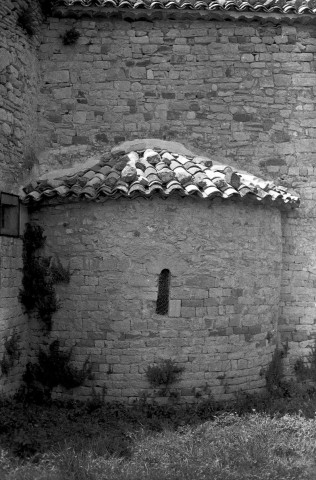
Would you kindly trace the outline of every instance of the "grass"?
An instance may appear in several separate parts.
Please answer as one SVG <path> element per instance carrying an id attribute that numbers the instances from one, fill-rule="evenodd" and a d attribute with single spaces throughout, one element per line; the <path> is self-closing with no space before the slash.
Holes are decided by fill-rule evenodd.
<path id="1" fill-rule="evenodd" d="M 316 480 L 316 396 L 296 393 L 296 397 L 255 401 L 248 396 L 240 399 L 224 413 L 211 402 L 201 402 L 191 408 L 155 407 L 144 404 L 129 409 L 121 405 L 90 403 L 83 404 L 77 403 L 41 405 L 2 401 L 0 408 L 0 480 L 189 480 L 248 480 Z M 287 409 L 293 413 L 285 413 Z"/>
<path id="2" fill-rule="evenodd" d="M 221 480 L 245 480 L 249 479 L 268 480 L 315 480 L 316 464 L 316 421 L 298 416 L 285 416 L 278 418 L 272 418 L 262 414 L 252 414 L 243 418 L 231 413 L 218 416 L 214 421 L 208 421 L 193 427 L 185 427 L 177 431 L 171 430 L 156 433 L 141 431 L 131 436 L 131 449 L 128 456 L 122 457 L 109 452 L 103 442 L 102 436 L 89 439 L 63 443 L 41 456 L 36 463 L 26 460 L 17 460 L 3 450 L 0 459 L 0 478 L 7 480 L 158 480 L 200 480 L 204 479 Z"/>

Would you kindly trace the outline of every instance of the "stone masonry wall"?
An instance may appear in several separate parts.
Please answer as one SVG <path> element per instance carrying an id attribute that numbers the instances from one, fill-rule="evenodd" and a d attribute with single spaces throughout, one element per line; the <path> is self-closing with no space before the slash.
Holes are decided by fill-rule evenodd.
<path id="1" fill-rule="evenodd" d="M 0 337 L 1 341 L 0 346 L 0 362 L 2 363 L 4 353 L 8 359 L 5 347 L 5 341 L 11 338 L 15 332 L 17 340 L 16 346 L 20 356 L 15 359 L 7 375 L 0 370 L 0 394 L 10 394 L 16 391 L 20 384 L 21 373 L 23 373 L 28 349 L 28 325 L 26 317 L 22 313 L 21 305 L 18 299 L 22 275 L 22 243 L 20 239 L 5 237 L 0 237 Z"/>
<path id="2" fill-rule="evenodd" d="M 55 314 L 51 340 L 59 338 L 63 347 L 73 347 L 74 363 L 81 366 L 88 355 L 93 363 L 94 380 L 74 393 L 81 398 L 90 395 L 92 384 L 99 392 L 104 384 L 107 389 L 106 399 L 131 401 L 143 394 L 158 395 L 151 390 L 145 375 L 146 368 L 162 358 L 171 358 L 185 368 L 181 382 L 175 387 L 180 391 L 182 400 L 191 401 L 197 392 L 204 394 L 210 391 L 218 398 L 227 399 L 238 390 L 254 391 L 265 386 L 264 370 L 271 359 L 276 343 L 282 252 L 280 211 L 276 208 L 227 200 L 210 202 L 196 199 L 172 197 L 165 200 L 156 198 L 134 200 L 122 199 L 101 203 L 77 203 L 44 207 L 33 213 L 32 220 L 41 224 L 47 237 L 47 254 L 58 256 L 65 267 L 69 261 L 71 276 L 70 283 L 58 288 L 62 308 Z M 169 315 L 156 315 L 156 305 L 159 273 L 166 267 L 171 273 Z M 41 340 L 41 325 L 33 325 L 31 345 L 35 353 Z"/>
<path id="3" fill-rule="evenodd" d="M 301 210 L 284 217 L 283 234 L 284 268 L 280 312 L 280 327 L 283 342 L 288 342 L 291 369 L 297 356 L 308 351 L 307 346 L 313 344 L 316 333 L 315 309 L 316 261 L 315 246 L 316 234 L 315 211 L 315 158 L 316 152 L 315 103 L 316 79 L 315 68 L 316 34 L 314 25 L 246 23 L 242 21 L 164 20 L 133 22 L 111 19 L 52 19 L 48 28 L 43 29 L 43 39 L 40 49 L 42 72 L 42 86 L 40 100 L 42 115 L 40 130 L 48 148 L 75 146 L 110 146 L 126 139 L 154 137 L 176 140 L 205 152 L 217 161 L 242 168 L 298 191 L 302 199 Z M 74 25 L 82 35 L 75 46 L 63 46 L 60 36 Z M 49 168 L 44 157 L 40 168 Z"/>
<path id="4" fill-rule="evenodd" d="M 0 180 L 0 190 L 17 193 L 24 179 L 36 162 L 35 156 L 37 141 L 36 131 L 37 127 L 37 92 L 39 68 L 36 50 L 38 43 L 38 36 L 29 37 L 21 27 L 17 25 L 17 20 L 20 10 L 26 7 L 27 2 L 23 0 L 15 1 L 7 0 L 0 3 L 0 147 L 0 169 L 1 173 Z M 32 6 L 37 13 L 37 2 L 33 2 Z"/>
<path id="5" fill-rule="evenodd" d="M 36 50 L 38 43 L 38 35 L 30 38 L 21 27 L 17 26 L 17 19 L 20 11 L 27 6 L 27 2 L 23 0 L 6 0 L 0 2 L 0 191 L 18 193 L 19 188 L 36 162 L 35 153 L 37 142 L 36 132 L 37 126 L 37 90 L 39 69 Z M 28 326 L 26 317 L 23 315 L 18 298 L 22 275 L 22 240 L 18 238 L 0 237 L 0 362 L 5 352 L 5 340 L 10 338 L 15 331 L 18 336 L 18 348 L 20 352 L 20 358 L 14 364 L 8 376 L 0 374 L 0 392 L 6 394 L 12 393 L 17 390 L 26 359 L 28 344 Z M 37 2 L 32 2 L 34 10 L 38 16 Z"/>

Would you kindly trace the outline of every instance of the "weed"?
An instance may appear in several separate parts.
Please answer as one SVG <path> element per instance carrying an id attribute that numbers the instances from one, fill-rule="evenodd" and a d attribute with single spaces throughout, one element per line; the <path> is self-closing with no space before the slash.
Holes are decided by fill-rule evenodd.
<path id="1" fill-rule="evenodd" d="M 72 45 L 76 43 L 80 36 L 81 35 L 79 31 L 74 27 L 66 31 L 62 37 L 63 44 L 66 45 Z"/>
<path id="2" fill-rule="evenodd" d="M 47 275 L 52 283 L 54 284 L 63 283 L 69 283 L 70 279 L 70 273 L 69 269 L 64 268 L 59 258 L 57 257 L 50 257 L 47 261 Z"/>
<path id="3" fill-rule="evenodd" d="M 316 382 L 316 342 L 315 345 L 310 347 L 310 352 L 306 359 L 308 361 L 306 362 L 301 358 L 297 359 L 295 363 L 294 368 L 295 374 L 298 381 L 309 381 Z"/>
<path id="4" fill-rule="evenodd" d="M 39 444 L 37 440 L 22 429 L 15 432 L 12 441 L 12 450 L 15 455 L 22 458 L 30 457 L 37 453 L 39 449 Z"/>
<path id="5" fill-rule="evenodd" d="M 175 364 L 175 361 L 170 359 L 162 359 L 158 365 L 149 366 L 146 371 L 146 375 L 149 382 L 152 387 L 158 387 L 164 390 L 169 390 L 170 386 L 178 382 L 183 371 L 184 371 L 184 367 L 181 367 Z"/>
<path id="6" fill-rule="evenodd" d="M 8 338 L 4 338 L 4 348 L 5 350 L 3 354 L 2 358 L 0 362 L 1 374 L 7 376 L 10 370 L 14 365 L 15 362 L 19 360 L 20 356 L 19 344 L 20 336 L 15 330 L 12 335 Z"/>
<path id="7" fill-rule="evenodd" d="M 278 348 L 276 348 L 273 354 L 272 359 L 267 369 L 265 374 L 266 382 L 266 387 L 269 394 L 275 396 L 282 396 L 283 388 L 283 370 L 282 359 L 284 355 L 283 351 Z"/>
<path id="8" fill-rule="evenodd" d="M 217 411 L 219 407 L 219 405 L 215 400 L 212 394 L 209 394 L 207 398 L 203 398 L 199 401 L 196 401 L 191 407 L 192 411 L 192 415 L 193 419 L 195 417 L 200 419 L 201 420 L 209 420 L 213 418 Z"/>
<path id="9" fill-rule="evenodd" d="M 86 408 L 89 413 L 90 413 L 97 410 L 101 408 L 105 405 L 105 397 L 107 390 L 105 383 L 102 387 L 102 389 L 101 393 L 96 392 L 95 388 L 93 386 L 92 389 L 92 398 L 87 401 L 86 404 Z"/>
<path id="10" fill-rule="evenodd" d="M 29 171 L 29 173 L 34 166 L 34 165 L 38 164 L 38 161 L 35 153 L 33 149 L 31 147 L 25 154 L 23 161 L 23 169 Z"/>
<path id="11" fill-rule="evenodd" d="M 48 352 L 40 349 L 38 356 L 37 363 L 28 363 L 23 378 L 24 385 L 17 396 L 27 401 L 34 401 L 38 403 L 46 402 L 51 400 L 51 395 L 54 387 L 61 386 L 67 389 L 71 389 L 83 385 L 86 379 L 91 377 L 91 370 L 92 366 L 87 358 L 81 370 L 71 365 L 72 349 L 65 351 L 60 350 L 59 340 L 57 339 L 50 344 Z"/>

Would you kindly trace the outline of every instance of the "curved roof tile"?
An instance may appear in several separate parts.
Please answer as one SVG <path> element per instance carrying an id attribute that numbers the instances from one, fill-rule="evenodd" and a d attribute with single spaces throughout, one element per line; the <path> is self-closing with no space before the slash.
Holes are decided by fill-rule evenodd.
<path id="1" fill-rule="evenodd" d="M 80 166 L 76 172 L 53 172 L 23 188 L 22 203 L 32 205 L 44 202 L 83 199 L 98 201 L 111 198 L 143 196 L 147 198 L 157 194 L 164 198 L 176 193 L 182 197 L 195 196 L 210 200 L 214 197 L 229 198 L 242 198 L 248 195 L 259 201 L 268 201 L 292 207 L 299 207 L 299 197 L 285 188 L 242 171 L 235 170 L 226 165 L 213 165 L 211 159 L 190 155 L 177 154 L 157 147 L 134 151 L 129 149 L 120 151 L 116 148 L 112 149 L 112 153 L 102 157 L 107 158 L 84 170 Z M 135 167 L 143 162 L 150 165 L 144 170 Z"/>
<path id="2" fill-rule="evenodd" d="M 90 7 L 114 8 L 121 9 L 145 9 L 150 10 L 157 9 L 170 10 L 168 9 L 189 10 L 228 11 L 264 13 L 305 14 L 316 14 L 316 0 L 250 0 L 246 1 L 242 0 L 59 0 L 55 3 L 60 6 L 71 7 L 75 6 Z"/>

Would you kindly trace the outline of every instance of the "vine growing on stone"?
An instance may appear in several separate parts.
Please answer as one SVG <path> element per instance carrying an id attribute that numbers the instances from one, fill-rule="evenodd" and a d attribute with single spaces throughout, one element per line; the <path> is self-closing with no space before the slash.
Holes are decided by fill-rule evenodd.
<path id="1" fill-rule="evenodd" d="M 18 13 L 17 20 L 17 25 L 23 29 L 30 38 L 35 35 L 39 23 L 38 12 L 36 6 L 34 9 L 34 4 L 33 0 L 28 3 L 28 5 L 20 9 Z M 39 5 L 41 9 L 43 16 L 46 17 L 52 14 L 52 10 L 55 4 L 57 3 L 56 0 L 38 0 Z"/>
<path id="2" fill-rule="evenodd" d="M 52 316 L 60 307 L 55 290 L 54 285 L 58 283 L 64 282 L 68 283 L 70 278 L 69 270 L 65 269 L 59 260 L 54 261 L 53 257 L 47 257 L 39 255 L 39 251 L 43 249 L 47 238 L 43 234 L 43 229 L 41 226 L 28 223 L 23 236 L 23 271 L 22 288 L 20 291 L 19 299 L 24 306 L 26 313 L 30 316 L 34 315 L 42 321 L 48 331 L 52 329 Z"/>
<path id="3" fill-rule="evenodd" d="M 39 3 L 41 7 L 43 14 L 46 16 L 50 15 L 55 4 L 57 3 L 56 0 L 39 0 Z"/>
<path id="4" fill-rule="evenodd" d="M 19 346 L 20 336 L 15 330 L 10 337 L 5 337 L 4 342 L 4 352 L 0 361 L 0 367 L 2 375 L 7 376 L 14 365 L 20 358 L 20 348 Z"/>

